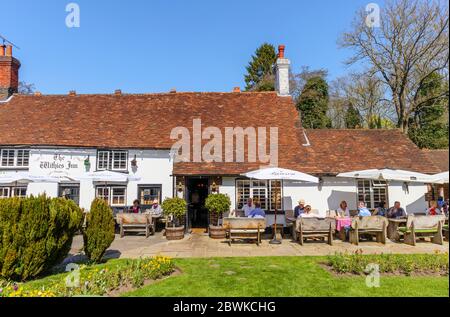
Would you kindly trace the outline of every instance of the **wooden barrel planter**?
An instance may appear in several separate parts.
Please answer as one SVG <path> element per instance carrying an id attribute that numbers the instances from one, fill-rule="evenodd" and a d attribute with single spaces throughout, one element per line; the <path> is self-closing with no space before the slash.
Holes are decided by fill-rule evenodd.
<path id="1" fill-rule="evenodd" d="M 226 237 L 226 231 L 224 227 L 220 226 L 209 225 L 209 234 L 210 238 L 215 239 L 225 239 Z"/>
<path id="2" fill-rule="evenodd" d="M 167 240 L 180 240 L 184 238 L 184 234 L 185 230 L 184 226 L 180 226 L 182 227 L 167 227 L 165 231 Z"/>

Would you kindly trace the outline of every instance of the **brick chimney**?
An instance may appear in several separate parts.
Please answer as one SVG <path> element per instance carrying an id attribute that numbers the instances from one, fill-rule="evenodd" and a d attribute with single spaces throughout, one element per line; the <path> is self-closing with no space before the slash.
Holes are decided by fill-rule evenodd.
<path id="1" fill-rule="evenodd" d="M 278 48 L 278 57 L 276 63 L 276 79 L 275 86 L 276 90 L 280 96 L 290 96 L 289 78 L 290 68 L 290 60 L 286 59 L 284 54 L 285 52 L 285 46 L 281 44 Z"/>
<path id="2" fill-rule="evenodd" d="M 19 69 L 21 65 L 17 59 L 13 57 L 11 45 L 3 46 L 5 45 L 0 45 L 0 100 L 5 100 L 9 98 L 13 94 L 18 92 L 19 76 Z"/>

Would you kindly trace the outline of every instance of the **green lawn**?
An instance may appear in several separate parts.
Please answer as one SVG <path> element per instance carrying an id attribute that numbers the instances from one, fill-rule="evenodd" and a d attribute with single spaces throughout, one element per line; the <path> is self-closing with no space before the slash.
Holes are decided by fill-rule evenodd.
<path id="1" fill-rule="evenodd" d="M 435 296 L 448 296 L 449 288 L 449 277 L 431 277 L 381 276 L 380 288 L 367 288 L 364 276 L 336 277 L 318 264 L 326 258 L 318 257 L 253 257 L 251 258 L 222 258 L 200 259 L 178 259 L 174 260 L 177 265 L 184 273 L 153 284 L 124 295 L 127 296 L 205 296 L 222 297 L 247 296 L 251 297 L 264 296 L 298 296 L 302 297 L 315 296 Z"/>

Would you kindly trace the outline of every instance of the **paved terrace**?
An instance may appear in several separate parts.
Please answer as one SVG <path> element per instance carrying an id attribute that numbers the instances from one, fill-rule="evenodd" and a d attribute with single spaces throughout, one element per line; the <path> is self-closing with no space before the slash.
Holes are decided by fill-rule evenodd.
<path id="1" fill-rule="evenodd" d="M 373 242 L 363 241 L 357 246 L 338 240 L 334 240 L 334 245 L 330 246 L 324 242 L 318 241 L 313 242 L 308 240 L 303 246 L 287 237 L 283 240 L 281 245 L 269 245 L 270 237 L 266 235 L 259 247 L 254 243 L 247 243 L 235 242 L 230 247 L 225 240 L 212 240 L 207 234 L 195 233 L 187 235 L 183 240 L 175 241 L 169 241 L 158 231 L 154 236 L 147 237 L 136 235 L 128 235 L 121 239 L 118 234 L 106 254 L 107 258 L 131 258 L 148 257 L 156 255 L 164 255 L 176 258 L 205 257 L 236 257 L 259 256 L 321 256 L 333 254 L 337 252 L 347 252 L 351 253 L 361 249 L 364 254 L 396 253 L 400 254 L 445 252 L 449 252 L 449 245 L 446 241 L 442 246 L 430 243 L 428 238 L 424 241 L 418 241 L 415 247 L 401 243 L 397 243 L 387 240 L 386 245 Z M 80 251 L 83 245 L 82 236 L 76 236 L 72 245 L 71 256 L 80 257 Z"/>

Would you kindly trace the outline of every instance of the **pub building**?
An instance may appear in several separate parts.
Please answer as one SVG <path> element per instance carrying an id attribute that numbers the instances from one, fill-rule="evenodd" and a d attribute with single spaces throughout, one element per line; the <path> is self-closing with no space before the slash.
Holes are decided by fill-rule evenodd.
<path id="1" fill-rule="evenodd" d="M 342 172 L 380 168 L 400 169 L 430 174 L 438 173 L 442 171 L 430 158 L 398 130 L 362 130 L 304 129 L 292 98 L 289 94 L 289 72 L 290 62 L 284 55 L 284 47 L 280 46 L 279 56 L 276 65 L 276 92 L 241 92 L 238 87 L 229 92 L 178 92 L 143 94 L 126 94 L 118 90 L 111 94 L 98 94 L 82 95 L 72 91 L 66 95 L 45 95 L 38 92 L 31 95 L 18 94 L 20 62 L 14 57 L 11 46 L 0 46 L 0 177 L 20 172 L 56 178 L 57 182 L 0 183 L 0 197 L 19 197 L 44 193 L 52 197 L 63 196 L 71 199 L 88 211 L 95 196 L 105 199 L 117 213 L 130 206 L 136 198 L 144 209 L 155 199 L 178 196 L 186 199 L 189 205 L 187 217 L 189 227 L 207 227 L 208 217 L 203 203 L 209 193 L 223 193 L 229 195 L 233 209 L 241 210 L 249 196 L 260 202 L 267 215 L 267 226 L 273 223 L 275 207 L 280 211 L 279 221 L 284 222 L 284 212 L 292 210 L 300 199 L 304 199 L 320 215 L 325 215 L 328 210 L 336 210 L 342 200 L 347 201 L 350 209 L 356 209 L 357 201 L 364 201 L 369 208 L 374 208 L 384 201 L 388 207 L 399 200 L 407 212 L 423 212 L 428 206 L 430 185 L 425 183 L 341 178 L 335 176 Z M 244 178 L 241 174 L 263 167 L 267 162 L 250 160 L 245 156 L 244 162 L 176 160 L 172 147 L 177 140 L 170 137 L 174 128 L 181 127 L 188 131 L 193 143 L 193 120 L 201 120 L 203 129 L 215 126 L 224 136 L 226 127 L 259 128 L 278 128 L 277 142 L 278 150 L 277 166 L 314 175 L 320 179 L 318 184 L 289 181 L 264 181 Z M 82 176 L 99 171 L 112 171 L 128 176 L 122 181 L 96 181 Z"/>

